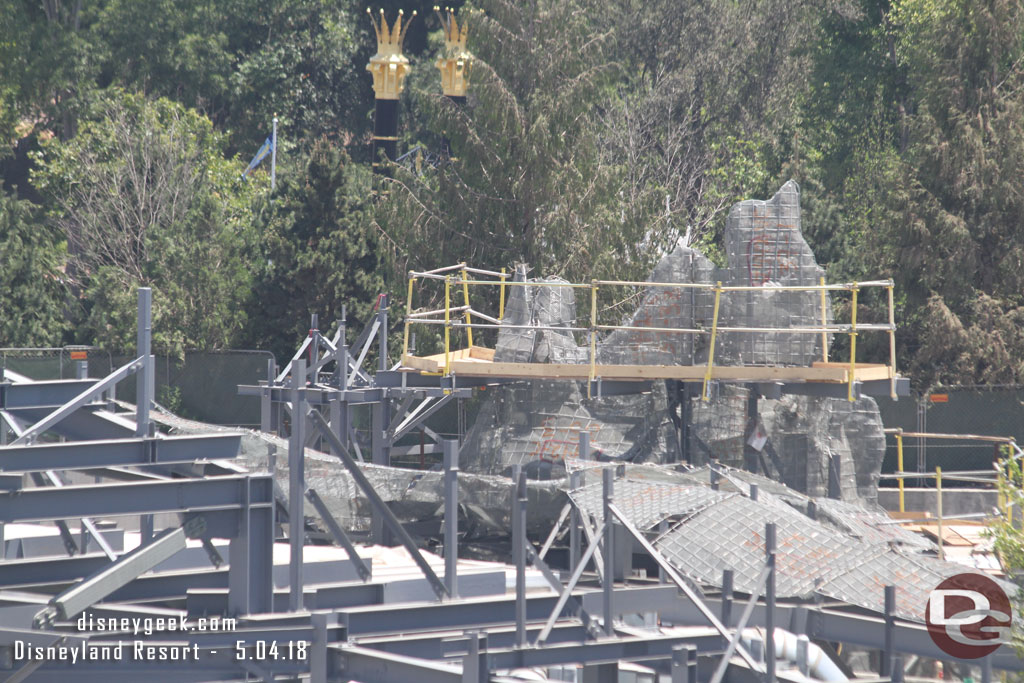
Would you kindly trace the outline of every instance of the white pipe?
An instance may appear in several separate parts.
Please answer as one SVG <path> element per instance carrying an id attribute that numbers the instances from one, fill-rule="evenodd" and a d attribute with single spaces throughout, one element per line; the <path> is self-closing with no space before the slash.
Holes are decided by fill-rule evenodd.
<path id="1" fill-rule="evenodd" d="M 807 662 L 808 670 L 813 678 L 831 683 L 842 683 L 850 681 L 827 654 L 818 645 L 808 641 L 807 648 Z M 774 628 L 774 640 L 777 659 L 784 659 L 797 664 L 797 635 L 779 628 Z M 742 638 L 744 645 L 749 647 L 753 640 L 763 641 L 762 629 L 745 629 Z"/>

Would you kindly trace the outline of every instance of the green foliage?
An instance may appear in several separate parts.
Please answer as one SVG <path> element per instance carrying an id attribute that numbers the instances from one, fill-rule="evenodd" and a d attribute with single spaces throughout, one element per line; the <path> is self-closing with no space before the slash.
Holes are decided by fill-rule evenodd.
<path id="1" fill-rule="evenodd" d="M 310 148 L 282 178 L 275 195 L 262 203 L 256 221 L 260 233 L 250 307 L 251 312 L 247 340 L 249 347 L 272 350 L 279 359 L 290 357 L 308 330 L 311 314 L 318 314 L 323 330 L 332 327 L 345 305 L 349 326 L 359 330 L 369 317 L 378 294 L 384 290 L 377 236 L 368 217 L 369 179 L 365 168 L 352 163 L 345 153 L 325 139 L 320 139 Z"/>
<path id="2" fill-rule="evenodd" d="M 992 539 L 993 547 L 1005 572 L 1013 579 L 1019 579 L 1024 573 L 1024 508 L 1024 473 L 1020 460 L 1012 457 L 1005 457 L 1001 463 L 1001 469 L 998 485 L 1001 515 L 997 516 L 987 529 L 988 536 Z M 1012 644 L 1018 653 L 1024 655 L 1024 633 L 1021 626 L 1020 617 L 1024 617 L 1024 587 L 1011 600 L 1016 613 L 1011 632 Z M 1004 456 L 1012 455 L 1008 448 L 1004 448 Z"/>
<path id="3" fill-rule="evenodd" d="M 101 62 L 102 81 L 154 95 L 170 97 L 201 110 L 232 137 L 232 149 L 246 153 L 265 138 L 273 114 L 279 114 L 283 130 L 306 136 L 337 135 L 363 126 L 365 109 L 373 97 L 365 92 L 364 74 L 352 64 L 362 36 L 355 24 L 366 20 L 350 0 L 289 0 L 273 3 L 239 0 L 212 3 L 198 0 L 139 2 L 132 0 L 111 0 L 103 4 L 94 27 L 97 42 L 105 46 Z"/>
<path id="4" fill-rule="evenodd" d="M 388 184 L 389 198 L 378 207 L 377 219 L 396 255 L 396 273 L 464 261 L 496 267 L 525 261 L 539 273 L 578 277 L 591 274 L 595 265 L 615 272 L 618 264 L 627 263 L 643 237 L 615 210 L 616 170 L 603 162 L 596 130 L 596 111 L 612 72 L 603 54 L 606 39 L 577 2 L 505 2 L 500 0 L 485 4 L 485 14 L 475 16 L 470 31 L 470 47 L 478 59 L 473 66 L 471 96 L 464 108 L 435 93 L 416 94 L 431 129 L 446 131 L 452 142 L 454 160 L 420 177 L 397 168 L 395 181 Z"/>
<path id="5" fill-rule="evenodd" d="M 60 344 L 66 327 L 63 312 L 65 292 L 64 274 L 61 270 L 64 252 L 64 242 L 59 232 L 41 220 L 40 211 L 31 204 L 0 192 L 0 265 L 0 333 L 0 346 L 52 346 Z"/>
<path id="6" fill-rule="evenodd" d="M 32 292 L 6 269 L 6 321 L 41 319 L 10 337 L 53 341 L 62 337 L 61 310 L 77 340 L 131 348 L 136 285 L 155 286 L 158 343 L 173 354 L 191 346 L 266 345 L 289 354 L 312 312 L 332 318 L 346 302 L 355 325 L 380 290 L 404 293 L 405 271 L 467 261 L 497 268 L 525 260 L 536 274 L 637 279 L 682 236 L 715 258 L 726 210 L 737 199 L 768 196 L 790 176 L 801 183 L 805 234 L 833 280 L 895 278 L 899 364 L 922 390 L 936 383 L 1024 381 L 1024 202 L 1020 188 L 1024 159 L 1024 11 L 1021 0 L 764 0 L 679 3 L 672 0 L 484 0 L 468 35 L 476 60 L 468 104 L 459 108 L 441 95 L 433 59 L 443 46 L 431 3 L 383 1 L 387 14 L 418 9 L 405 45 L 414 68 L 403 99 L 400 152 L 419 144 L 437 152 L 443 134 L 451 139 L 456 159 L 421 173 L 397 168 L 376 205 L 366 204 L 373 95 L 364 65 L 376 47 L 363 5 L 346 0 L 292 0 L 29 2 L 0 1 L 0 135 L 0 168 L 4 189 L 23 198 L 3 202 L 4 243 L 10 263 L 48 285 Z M 279 191 L 270 202 L 264 168 L 247 184 L 236 183 L 240 166 L 267 136 L 274 113 L 280 117 Z M 881 319 L 883 301 L 864 293 L 862 319 Z M 885 348 L 864 337 L 865 357 L 888 354 Z"/>
<path id="7" fill-rule="evenodd" d="M 251 242 L 251 200 L 256 188 L 238 180 L 242 165 L 222 158 L 222 138 L 204 116 L 166 99 L 151 101 L 142 96 L 116 93 L 100 101 L 82 122 L 79 134 L 67 143 L 55 139 L 44 144 L 33 179 L 52 204 L 51 219 L 69 237 L 69 278 L 86 311 L 76 332 L 82 341 L 98 342 L 113 350 L 132 349 L 135 337 L 135 287 L 154 287 L 154 345 L 158 352 L 180 356 L 186 349 L 229 347 L 244 326 L 245 314 L 241 305 L 249 291 L 247 251 Z"/>

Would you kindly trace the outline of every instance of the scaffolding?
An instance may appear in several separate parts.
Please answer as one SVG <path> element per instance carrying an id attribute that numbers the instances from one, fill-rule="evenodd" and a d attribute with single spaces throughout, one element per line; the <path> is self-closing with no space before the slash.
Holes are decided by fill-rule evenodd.
<path id="1" fill-rule="evenodd" d="M 727 286 L 721 283 L 592 280 L 589 284 L 545 281 L 509 280 L 507 273 L 472 268 L 462 263 L 429 271 L 408 273 L 407 312 L 404 323 L 403 369 L 447 376 L 585 380 L 588 384 L 588 396 L 606 380 L 635 381 L 658 379 L 701 383 L 701 399 L 709 401 L 711 381 L 742 382 L 813 382 L 846 385 L 848 401 L 856 400 L 855 383 L 885 381 L 893 399 L 898 396 L 892 279 L 856 282 L 808 285 Z M 649 299 L 670 292 L 680 299 L 686 293 L 713 300 L 710 322 L 693 327 L 600 323 L 598 301 L 601 288 L 647 288 Z M 473 330 L 513 330 L 527 334 L 549 332 L 567 336 L 574 342 L 576 333 L 586 336 L 581 362 L 559 363 L 495 362 L 494 350 L 473 344 Z M 617 332 L 641 335 L 652 342 L 667 334 L 703 339 L 707 361 L 701 364 L 610 364 L 600 362 L 599 334 Z M 788 327 L 728 324 L 721 312 L 744 295 L 811 292 L 820 301 L 819 324 Z M 505 312 L 506 290 L 512 287 L 557 291 L 564 297 L 566 290 L 585 290 L 589 299 L 588 324 L 542 325 L 509 321 Z M 747 348 L 760 346 L 762 353 L 754 355 L 766 360 L 766 346 L 783 347 L 788 340 L 779 335 L 810 335 L 820 340 L 820 359 L 805 367 L 782 362 L 754 364 L 716 362 L 716 349 L 740 337 L 748 337 Z M 409 353 L 410 330 L 417 325 L 444 326 L 444 352 L 420 358 Z M 858 292 L 874 287 L 887 293 L 888 322 L 858 322 Z M 889 357 L 887 364 L 857 362 L 857 337 L 863 333 L 881 333 L 888 336 Z M 418 282 L 444 282 L 444 307 L 431 310 L 414 310 Z M 496 316 L 480 310 L 470 297 L 470 287 L 494 287 L 499 289 L 499 306 Z M 827 297 L 830 293 L 849 295 L 849 323 L 829 322 L 832 313 Z M 833 335 L 846 335 L 850 347 L 847 361 L 829 360 L 829 338 Z M 453 332 L 464 331 L 466 346 L 458 349 L 453 344 Z M 461 304 L 452 301 L 461 292 Z M 659 303 L 662 308 L 670 305 L 667 300 Z"/>

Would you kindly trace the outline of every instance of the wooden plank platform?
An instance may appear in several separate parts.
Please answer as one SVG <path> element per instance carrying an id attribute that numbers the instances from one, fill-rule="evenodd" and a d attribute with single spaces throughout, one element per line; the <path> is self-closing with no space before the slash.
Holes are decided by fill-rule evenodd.
<path id="1" fill-rule="evenodd" d="M 451 374 L 472 377 L 501 377 L 506 378 L 589 380 L 591 368 L 589 364 L 565 364 L 493 362 L 494 350 L 476 346 L 453 351 L 449 355 Z M 838 362 L 816 362 L 810 367 L 754 366 L 713 366 L 711 379 L 741 382 L 771 382 L 775 381 L 845 383 L 849 381 L 850 364 Z M 696 381 L 703 380 L 707 369 L 705 365 L 685 366 L 653 365 L 596 365 L 596 376 L 604 379 L 626 381 L 643 381 L 661 379 Z M 424 357 L 404 356 L 403 361 L 404 370 L 432 373 L 445 372 L 445 353 Z M 855 381 L 886 380 L 892 378 L 892 370 L 888 365 L 857 363 L 854 372 Z"/>

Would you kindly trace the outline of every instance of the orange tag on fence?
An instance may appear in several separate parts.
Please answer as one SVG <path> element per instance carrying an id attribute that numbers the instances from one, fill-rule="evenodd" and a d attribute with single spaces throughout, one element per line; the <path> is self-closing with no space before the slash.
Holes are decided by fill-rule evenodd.
<path id="1" fill-rule="evenodd" d="M 77 351 L 71 351 L 70 356 L 71 360 L 87 360 L 87 351 L 81 350 Z"/>

